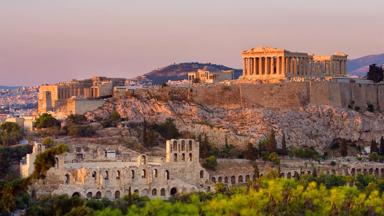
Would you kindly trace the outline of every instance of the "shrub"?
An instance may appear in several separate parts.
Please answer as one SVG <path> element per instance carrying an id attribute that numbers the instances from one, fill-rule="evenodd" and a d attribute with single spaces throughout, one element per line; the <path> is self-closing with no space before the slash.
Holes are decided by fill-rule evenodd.
<path id="1" fill-rule="evenodd" d="M 0 125 L 0 144 L 5 145 L 3 146 L 8 146 L 16 144 L 23 138 L 23 131 L 18 124 L 11 122 L 6 122 Z"/>
<path id="2" fill-rule="evenodd" d="M 68 135 L 78 137 L 89 137 L 95 134 L 95 130 L 90 126 L 86 125 L 70 125 L 67 127 Z"/>
<path id="3" fill-rule="evenodd" d="M 216 157 L 212 155 L 212 156 L 207 157 L 209 158 L 204 159 L 204 161 L 202 165 L 205 168 L 211 170 L 216 170 L 217 165 L 217 161 Z"/>
<path id="4" fill-rule="evenodd" d="M 34 124 L 35 127 L 39 129 L 44 128 L 60 127 L 60 121 L 55 118 L 50 114 L 46 113 L 40 115 L 36 120 Z"/>
<path id="5" fill-rule="evenodd" d="M 154 125 L 154 129 L 166 139 L 174 139 L 179 137 L 180 135 L 180 134 L 175 124 L 173 119 L 169 118 L 168 117 L 165 121 L 165 122 L 158 124 Z"/>

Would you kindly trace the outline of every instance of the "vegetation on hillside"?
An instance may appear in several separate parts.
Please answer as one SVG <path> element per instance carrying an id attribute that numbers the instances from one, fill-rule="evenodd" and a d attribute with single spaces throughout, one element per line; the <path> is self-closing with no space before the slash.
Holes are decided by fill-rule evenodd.
<path id="1" fill-rule="evenodd" d="M 0 125 L 0 145 L 7 146 L 15 145 L 16 144 L 23 138 L 24 134 L 22 129 L 18 124 L 11 122 L 5 122 Z"/>

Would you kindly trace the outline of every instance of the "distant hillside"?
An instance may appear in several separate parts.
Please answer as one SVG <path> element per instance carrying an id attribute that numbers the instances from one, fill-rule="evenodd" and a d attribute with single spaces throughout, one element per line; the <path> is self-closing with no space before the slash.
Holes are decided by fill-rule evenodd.
<path id="1" fill-rule="evenodd" d="M 21 87 L 19 86 L 1 86 L 0 84 L 0 90 L 5 89 L 16 89 Z"/>
<path id="2" fill-rule="evenodd" d="M 150 80 L 155 84 L 161 84 L 168 81 L 169 80 L 180 80 L 187 79 L 187 73 L 190 72 L 196 71 L 199 69 L 203 69 L 205 68 L 209 70 L 209 71 L 218 72 L 225 70 L 235 70 L 235 76 L 236 80 L 241 74 L 242 70 L 238 69 L 234 69 L 223 65 L 219 65 L 207 63 L 203 63 L 191 62 L 190 63 L 186 63 L 174 64 L 161 68 L 151 71 L 143 76 Z"/>
<path id="3" fill-rule="evenodd" d="M 380 65 L 384 64 L 384 52 L 383 54 L 373 55 L 364 56 L 356 59 L 349 60 L 348 63 L 348 70 L 349 74 L 354 75 L 365 76 L 368 71 L 369 65 L 374 64 Z"/>

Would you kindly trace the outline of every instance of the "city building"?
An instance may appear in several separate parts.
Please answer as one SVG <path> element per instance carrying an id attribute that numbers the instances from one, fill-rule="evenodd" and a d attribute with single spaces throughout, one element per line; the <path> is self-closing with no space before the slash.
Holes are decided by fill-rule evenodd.
<path id="1" fill-rule="evenodd" d="M 314 80 L 326 79 L 333 77 L 341 77 L 346 75 L 347 71 L 347 55 L 341 52 L 338 52 L 333 55 L 311 55 L 307 53 L 299 52 L 292 52 L 287 50 L 268 47 L 261 47 L 257 48 L 253 48 L 242 52 L 243 64 L 243 73 L 240 79 L 251 80 L 257 80 L 265 82 L 279 82 L 287 80 L 295 81 Z"/>
<path id="2" fill-rule="evenodd" d="M 221 82 L 227 80 L 233 80 L 234 78 L 234 72 L 233 70 L 229 70 L 216 72 L 212 72 L 208 70 L 199 69 L 195 72 L 189 72 L 188 75 L 188 79 L 190 82 L 197 83 L 214 83 Z"/>

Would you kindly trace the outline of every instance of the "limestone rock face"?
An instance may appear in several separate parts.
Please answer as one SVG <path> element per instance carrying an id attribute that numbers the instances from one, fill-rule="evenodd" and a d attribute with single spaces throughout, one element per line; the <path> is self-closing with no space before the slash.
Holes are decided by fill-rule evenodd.
<path id="1" fill-rule="evenodd" d="M 327 148 L 335 138 L 342 138 L 356 142 L 360 145 L 368 145 L 373 139 L 378 140 L 384 135 L 384 115 L 377 113 L 360 113 L 349 109 L 337 108 L 325 105 L 321 106 L 309 105 L 304 107 L 287 109 L 253 108 L 247 108 L 216 106 L 210 106 L 193 102 L 169 100 L 165 101 L 153 99 L 140 99 L 133 97 L 108 101 L 104 106 L 92 112 L 85 114 L 89 119 L 106 118 L 114 108 L 124 118 L 133 123 L 145 121 L 158 124 L 168 118 L 173 118 L 180 132 L 187 132 L 193 135 L 206 134 L 210 142 L 218 146 L 223 146 L 226 138 L 230 144 L 244 149 L 248 143 L 256 144 L 272 130 L 276 131 L 276 138 L 279 146 L 284 132 L 287 146 L 309 146 L 321 151 Z"/>

